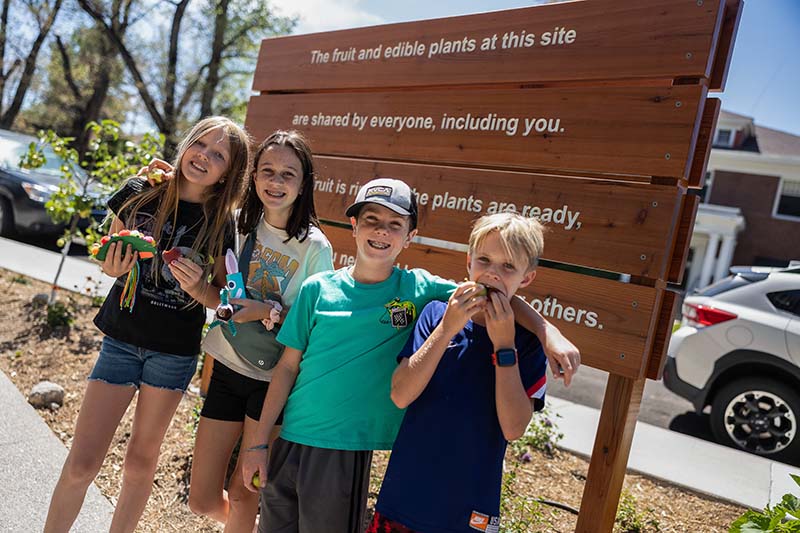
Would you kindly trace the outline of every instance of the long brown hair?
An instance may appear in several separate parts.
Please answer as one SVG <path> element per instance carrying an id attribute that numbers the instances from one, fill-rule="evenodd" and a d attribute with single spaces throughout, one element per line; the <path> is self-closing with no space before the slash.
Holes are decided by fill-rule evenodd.
<path id="1" fill-rule="evenodd" d="M 290 236 L 287 240 L 294 238 L 301 242 L 308 236 L 309 226 L 319 227 L 319 222 L 316 214 L 313 195 L 315 174 L 312 153 L 307 141 L 301 133 L 295 130 L 278 130 L 273 133 L 259 145 L 253 158 L 254 165 L 247 179 L 246 191 L 242 207 L 238 219 L 238 231 L 242 234 L 247 235 L 254 231 L 262 216 L 264 209 L 263 205 L 256 192 L 255 179 L 256 167 L 262 154 L 272 145 L 286 147 L 292 150 L 301 163 L 302 169 L 302 179 L 299 194 L 294 203 L 287 223 L 286 232 Z"/>
<path id="2" fill-rule="evenodd" d="M 230 155 L 227 170 L 216 183 L 206 188 L 202 203 L 204 218 L 191 249 L 198 254 L 202 250 L 206 256 L 217 257 L 222 256 L 226 235 L 232 228 L 233 213 L 240 196 L 244 177 L 250 174 L 249 137 L 245 131 L 228 118 L 217 116 L 201 119 L 181 141 L 177 148 L 177 154 L 173 163 L 175 177 L 152 188 L 147 188 L 124 203 L 119 212 L 125 213 L 126 223 L 135 221 L 137 212 L 144 206 L 157 201 L 153 230 L 153 236 L 160 241 L 162 231 L 168 219 L 171 219 L 172 227 L 176 228 L 180 188 L 184 178 L 181 169 L 182 160 L 188 148 L 199 139 L 213 130 L 220 129 L 226 134 L 230 145 Z M 212 271 L 213 266 L 210 261 L 203 261 L 204 278 Z M 154 268 L 154 272 L 159 272 L 161 268 Z M 158 255 L 153 260 L 161 259 Z"/>

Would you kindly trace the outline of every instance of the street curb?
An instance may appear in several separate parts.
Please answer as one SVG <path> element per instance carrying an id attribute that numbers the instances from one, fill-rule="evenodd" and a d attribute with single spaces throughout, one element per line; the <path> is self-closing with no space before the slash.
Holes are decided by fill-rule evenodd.
<path id="1" fill-rule="evenodd" d="M 797 485 L 789 478 L 789 473 L 800 474 L 800 469 L 791 466 L 641 422 L 637 422 L 627 469 L 707 495 L 751 508 L 762 509 L 765 505 L 778 503 L 784 494 L 791 493 L 800 496 Z M 549 396 L 546 401 L 552 412 L 557 415 L 556 425 L 564 436 L 557 447 L 588 458 L 591 456 L 600 414 L 599 410 Z"/>

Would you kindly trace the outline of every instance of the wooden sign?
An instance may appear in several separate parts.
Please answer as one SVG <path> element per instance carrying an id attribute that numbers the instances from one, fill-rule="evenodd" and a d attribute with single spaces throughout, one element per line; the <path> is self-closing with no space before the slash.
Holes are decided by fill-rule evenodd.
<path id="1" fill-rule="evenodd" d="M 682 280 L 698 199 L 685 194 L 688 188 L 701 187 L 720 102 L 706 93 L 724 88 L 743 0 L 585 0 L 473 15 L 263 40 L 246 122 L 249 132 L 260 140 L 276 129 L 298 129 L 309 137 L 317 165 L 314 200 L 336 254 L 336 267 L 352 264 L 356 246 L 343 214 L 361 184 L 378 175 L 406 180 L 420 196 L 420 234 L 416 243 L 398 257 L 400 266 L 420 266 L 445 277 L 462 280 L 466 272 L 466 243 L 471 222 L 480 215 L 509 210 L 541 219 L 547 226 L 544 259 L 533 284 L 520 294 L 579 346 L 584 363 L 610 373 L 576 531 L 611 533 L 645 380 L 661 378 L 677 299 L 666 283 Z"/>
<path id="2" fill-rule="evenodd" d="M 310 138 L 315 154 L 352 156 L 422 162 L 561 172 L 588 172 L 685 178 L 688 173 L 706 89 L 698 86 L 671 87 L 575 88 L 513 90 L 387 92 L 354 94 L 263 95 L 251 98 L 245 125 L 256 138 L 263 138 L 275 129 L 301 128 Z"/>
<path id="3" fill-rule="evenodd" d="M 677 77 L 709 78 L 722 15 L 721 0 L 641 0 L 634 2 L 621 2 L 617 0 L 592 0 L 382 26 L 267 39 L 263 42 L 253 85 L 255 91 L 277 91 L 486 84 L 646 78 L 671 80 Z"/>
<path id="4" fill-rule="evenodd" d="M 558 176 L 326 157 L 316 157 L 315 201 L 318 217 L 332 221 L 347 222 L 344 212 L 353 201 L 360 185 L 376 177 L 392 177 L 405 181 L 417 192 L 419 207 L 419 232 L 423 237 L 459 243 L 467 243 L 472 222 L 482 215 L 511 210 L 538 219 L 547 227 L 544 259 L 653 278 L 663 278 L 672 260 L 671 245 L 684 191 L 674 186 L 659 186 L 628 182 L 567 178 Z"/>
<path id="5" fill-rule="evenodd" d="M 647 353 L 653 342 L 654 323 L 653 315 L 660 302 L 662 290 L 547 268 L 539 266 L 534 283 L 519 292 L 538 311 L 555 325 L 579 347 L 584 364 L 630 378 L 642 378 L 647 367 Z M 466 274 L 466 253 L 429 246 L 413 244 L 398 257 L 399 266 L 403 268 L 420 267 L 445 278 L 462 281 Z M 334 266 L 338 268 L 353 264 L 356 251 L 352 230 L 325 225 L 323 229 L 335 251 Z"/>

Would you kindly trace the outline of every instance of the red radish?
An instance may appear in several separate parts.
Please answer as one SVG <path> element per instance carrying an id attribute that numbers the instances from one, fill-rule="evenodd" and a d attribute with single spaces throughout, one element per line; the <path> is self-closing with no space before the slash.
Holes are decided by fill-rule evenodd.
<path id="1" fill-rule="evenodd" d="M 162 252 L 162 257 L 167 265 L 174 261 L 183 257 L 181 251 L 177 248 L 172 248 L 172 249 Z"/>

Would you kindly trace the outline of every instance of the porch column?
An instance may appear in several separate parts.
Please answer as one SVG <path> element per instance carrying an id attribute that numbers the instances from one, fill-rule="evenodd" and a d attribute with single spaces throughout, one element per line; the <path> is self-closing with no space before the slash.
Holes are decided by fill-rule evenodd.
<path id="1" fill-rule="evenodd" d="M 731 265 L 733 255 L 736 243 L 736 239 L 734 235 L 725 235 L 722 240 L 722 242 L 714 276 L 714 281 L 717 281 L 726 276 Z"/>
<path id="2" fill-rule="evenodd" d="M 720 235 L 717 233 L 709 233 L 709 239 L 704 258 L 698 288 L 702 288 L 706 286 L 711 282 L 712 274 L 714 270 L 714 265 L 716 258 L 717 251 L 720 239 Z"/>

